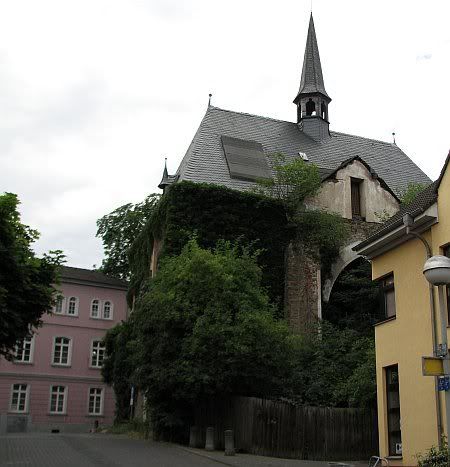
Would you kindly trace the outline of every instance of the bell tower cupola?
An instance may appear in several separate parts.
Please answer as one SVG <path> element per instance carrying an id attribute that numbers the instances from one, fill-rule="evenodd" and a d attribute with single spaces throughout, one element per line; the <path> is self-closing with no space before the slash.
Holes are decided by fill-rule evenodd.
<path id="1" fill-rule="evenodd" d="M 321 141 L 330 137 L 329 130 L 329 120 L 328 107 L 331 100 L 325 89 L 318 47 L 313 18 L 311 12 L 304 58 L 300 85 L 298 93 L 293 102 L 297 105 L 297 122 L 301 130 L 317 141 Z"/>

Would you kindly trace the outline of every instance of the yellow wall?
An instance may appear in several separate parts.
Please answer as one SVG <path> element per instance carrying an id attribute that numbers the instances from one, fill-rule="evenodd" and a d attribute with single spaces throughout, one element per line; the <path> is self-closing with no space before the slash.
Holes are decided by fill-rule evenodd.
<path id="1" fill-rule="evenodd" d="M 398 363 L 399 378 L 400 404 L 403 455 L 401 460 L 390 461 L 391 465 L 413 466 L 417 464 L 416 454 L 425 451 L 438 442 L 435 378 L 422 375 L 422 365 L 421 356 L 433 356 L 432 333 L 432 323 L 428 284 L 423 276 L 422 271 L 425 260 L 425 248 L 419 240 L 413 239 L 372 260 L 373 279 L 377 279 L 393 271 L 394 276 L 397 319 L 377 325 L 375 330 L 379 428 L 380 434 L 380 455 L 384 457 L 388 456 L 386 393 L 384 367 Z M 440 185 L 438 201 L 439 221 L 425 235 L 432 248 L 432 254 L 442 254 L 442 247 L 450 242 L 450 169 L 448 169 Z M 436 292 L 436 312 L 439 317 L 439 305 Z"/>

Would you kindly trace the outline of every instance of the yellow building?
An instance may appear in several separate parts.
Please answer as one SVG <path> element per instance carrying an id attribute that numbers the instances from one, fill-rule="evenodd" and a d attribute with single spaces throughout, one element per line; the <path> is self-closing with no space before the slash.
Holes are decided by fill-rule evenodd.
<path id="1" fill-rule="evenodd" d="M 417 464 L 416 454 L 426 451 L 433 445 L 438 445 L 441 433 L 445 434 L 445 393 L 438 391 L 437 377 L 423 376 L 422 367 L 422 356 L 433 356 L 440 337 L 439 305 L 436 288 L 429 285 L 422 272 L 427 256 L 425 241 L 429 244 L 431 255 L 450 255 L 450 181 L 449 154 L 438 180 L 417 196 L 413 202 L 388 221 L 373 235 L 354 249 L 372 261 L 372 277 L 381 283 L 386 319 L 375 326 L 378 412 L 379 428 L 380 456 L 389 458 L 389 465 L 413 466 Z M 404 215 L 408 213 L 411 224 L 409 232 L 405 225 Z M 450 315 L 449 291 L 447 287 L 447 308 Z"/>

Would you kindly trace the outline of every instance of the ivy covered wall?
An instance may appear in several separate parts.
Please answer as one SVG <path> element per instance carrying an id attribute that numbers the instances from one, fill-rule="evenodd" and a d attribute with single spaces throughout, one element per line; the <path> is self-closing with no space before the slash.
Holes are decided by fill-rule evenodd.
<path id="1" fill-rule="evenodd" d="M 167 255 L 171 256 L 180 254 L 183 247 L 194 234 L 200 246 L 210 248 L 214 246 L 219 239 L 241 242 L 245 245 L 252 244 L 253 248 L 260 250 L 259 263 L 263 270 L 263 284 L 268 290 L 271 300 L 282 308 L 284 289 L 284 264 L 285 250 L 296 230 L 288 224 L 282 203 L 257 194 L 240 192 L 223 187 L 207 184 L 196 184 L 189 182 L 180 182 L 169 187 L 157 207 L 148 224 L 136 240 L 130 252 L 130 263 L 133 277 L 131 282 L 138 288 L 149 271 L 151 238 L 163 241 L 160 259 Z"/>

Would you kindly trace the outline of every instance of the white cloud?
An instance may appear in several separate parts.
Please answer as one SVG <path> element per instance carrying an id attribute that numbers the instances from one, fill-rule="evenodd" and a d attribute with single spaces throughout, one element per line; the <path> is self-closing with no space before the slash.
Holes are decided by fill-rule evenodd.
<path id="1" fill-rule="evenodd" d="M 16 192 L 22 201 L 23 220 L 43 232 L 37 249 L 64 248 L 71 264 L 88 267 L 100 262 L 102 253 L 99 241 L 94 238 L 96 219 L 123 203 L 139 201 L 157 189 L 166 155 L 172 173 L 184 154 L 205 111 L 210 91 L 216 106 L 289 120 L 295 120 L 294 98 L 298 88 L 311 2 L 254 0 L 221 2 L 208 0 L 64 0 L 23 0 L 0 3 L 0 189 Z M 329 108 L 332 129 L 390 141 L 395 130 L 397 142 L 429 176 L 436 177 L 450 146 L 446 111 L 450 106 L 448 87 L 450 34 L 447 24 L 450 6 L 446 0 L 435 0 L 427 3 L 405 0 L 376 2 L 317 0 L 314 4 L 314 16 L 326 86 L 333 100 Z"/>

